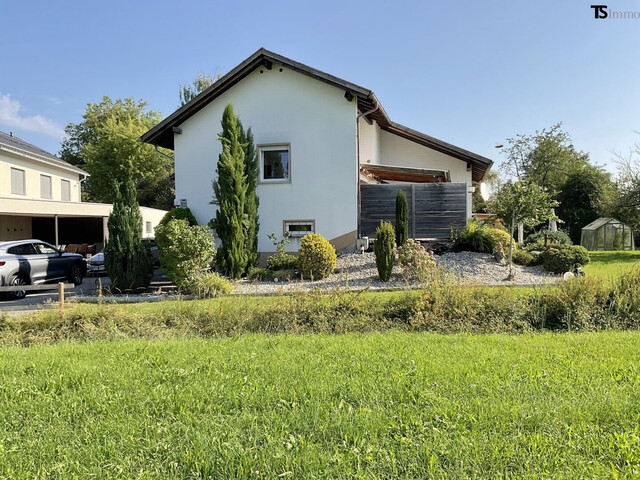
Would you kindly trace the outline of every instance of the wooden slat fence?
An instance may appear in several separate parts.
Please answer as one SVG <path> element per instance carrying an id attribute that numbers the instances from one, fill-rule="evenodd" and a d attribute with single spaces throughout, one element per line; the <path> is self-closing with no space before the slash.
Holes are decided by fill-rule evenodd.
<path id="1" fill-rule="evenodd" d="M 360 204 L 359 233 L 363 236 L 375 237 L 375 231 L 381 220 L 388 221 L 395 225 L 395 201 L 398 189 L 405 190 L 409 206 L 409 237 L 419 239 L 450 239 L 451 228 L 465 228 L 467 217 L 466 207 L 467 193 L 467 185 L 463 183 L 417 183 L 413 184 L 368 184 L 360 185 Z"/>

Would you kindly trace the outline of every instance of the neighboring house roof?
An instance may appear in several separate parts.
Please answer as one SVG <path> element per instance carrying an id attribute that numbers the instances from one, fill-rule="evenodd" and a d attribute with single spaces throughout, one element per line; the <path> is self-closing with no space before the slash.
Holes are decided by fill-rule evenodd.
<path id="1" fill-rule="evenodd" d="M 368 121 L 376 121 L 381 129 L 445 154 L 467 162 L 472 170 L 473 181 L 481 181 L 484 176 L 493 164 L 492 160 L 468 151 L 391 121 L 373 91 L 269 51 L 261 48 L 248 58 L 214 83 L 189 102 L 177 110 L 141 137 L 142 141 L 165 148 L 174 149 L 174 129 L 259 67 L 270 69 L 274 63 L 279 64 L 298 72 L 344 90 L 346 99 L 357 98 L 358 108 Z"/>
<path id="2" fill-rule="evenodd" d="M 0 131 L 0 152 L 5 151 L 33 160 L 59 168 L 71 171 L 83 175 L 88 176 L 89 174 L 85 171 L 59 158 L 54 155 L 35 146 L 15 136 Z"/>

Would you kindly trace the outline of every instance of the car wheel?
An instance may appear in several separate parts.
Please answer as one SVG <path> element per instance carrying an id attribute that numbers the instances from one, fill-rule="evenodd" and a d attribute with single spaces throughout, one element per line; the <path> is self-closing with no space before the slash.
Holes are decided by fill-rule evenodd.
<path id="1" fill-rule="evenodd" d="M 71 268 L 69 279 L 75 286 L 82 284 L 83 278 L 82 268 L 78 264 L 74 264 Z"/>
<path id="2" fill-rule="evenodd" d="M 16 274 L 10 277 L 8 284 L 11 286 L 18 286 L 27 285 L 28 283 L 22 275 Z M 25 297 L 27 293 L 24 289 L 16 291 L 9 292 L 9 298 L 14 299 L 12 300 L 17 300 L 21 299 Z"/>

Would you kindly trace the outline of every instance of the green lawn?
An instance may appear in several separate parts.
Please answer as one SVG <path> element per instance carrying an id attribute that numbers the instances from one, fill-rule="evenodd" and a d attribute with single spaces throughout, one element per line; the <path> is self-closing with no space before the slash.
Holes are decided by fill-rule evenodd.
<path id="1" fill-rule="evenodd" d="M 619 277 L 623 273 L 635 265 L 640 264 L 640 250 L 638 251 L 609 251 L 589 252 L 590 258 L 590 263 L 583 268 L 586 274 L 595 276 L 613 278 Z"/>
<path id="2" fill-rule="evenodd" d="M 216 340 L 184 340 L 103 342 L 0 349 L 0 478 L 380 478 L 477 477 L 600 478 L 629 477 L 640 475 L 640 332 L 490 336 L 391 333 L 358 335 L 269 336 L 249 335 Z"/>

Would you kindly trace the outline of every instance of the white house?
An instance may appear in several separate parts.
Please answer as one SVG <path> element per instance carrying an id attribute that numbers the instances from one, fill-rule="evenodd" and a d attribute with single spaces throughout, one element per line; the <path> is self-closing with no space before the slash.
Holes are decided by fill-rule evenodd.
<path id="1" fill-rule="evenodd" d="M 81 202 L 81 182 L 87 177 L 88 173 L 31 144 L 10 134 L 0 132 L 0 241 L 36 238 L 58 245 L 71 244 L 98 244 L 98 250 L 108 236 L 106 222 L 112 208 L 111 204 Z M 153 236 L 154 230 L 166 211 L 144 207 L 140 207 L 143 218 L 143 236 Z"/>
<path id="2" fill-rule="evenodd" d="M 174 150 L 177 201 L 185 201 L 201 224 L 205 224 L 216 214 L 212 202 L 212 184 L 221 147 L 218 137 L 223 110 L 229 102 L 245 127 L 252 127 L 260 161 L 260 169 L 258 189 L 260 225 L 259 248 L 264 254 L 275 249 L 266 236 L 273 232 L 280 236 L 286 231 L 298 236 L 315 231 L 331 241 L 338 250 L 353 246 L 359 234 L 368 234 L 365 227 L 374 219 L 389 217 L 387 212 L 376 212 L 376 195 L 386 189 L 404 188 L 440 185 L 435 189 L 428 189 L 430 198 L 444 199 L 436 209 L 445 210 L 455 202 L 457 223 L 471 216 L 471 181 L 481 181 L 493 162 L 488 159 L 392 122 L 372 91 L 268 51 L 262 48 L 140 138 L 145 142 Z M 437 211 L 418 215 L 413 224 L 423 229 L 415 234 L 420 237 L 433 237 L 427 223 L 420 227 L 420 219 L 431 216 L 443 224 L 454 216 Z M 409 203 L 415 215 L 423 201 Z M 377 187 L 363 189 L 364 183 Z M 294 241 L 290 249 L 298 249 Z"/>

